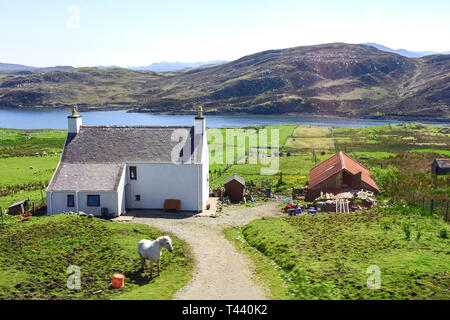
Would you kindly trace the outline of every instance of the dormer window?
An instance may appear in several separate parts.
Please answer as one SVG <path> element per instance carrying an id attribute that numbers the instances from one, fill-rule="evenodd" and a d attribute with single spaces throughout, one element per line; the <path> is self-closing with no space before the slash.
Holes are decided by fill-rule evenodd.
<path id="1" fill-rule="evenodd" d="M 131 166 L 129 167 L 130 171 L 130 180 L 137 180 L 137 167 L 135 166 Z"/>

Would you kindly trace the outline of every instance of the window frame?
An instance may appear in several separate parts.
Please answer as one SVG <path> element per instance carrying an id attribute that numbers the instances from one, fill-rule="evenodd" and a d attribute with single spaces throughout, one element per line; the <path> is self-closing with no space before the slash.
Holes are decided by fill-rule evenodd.
<path id="1" fill-rule="evenodd" d="M 67 207 L 73 208 L 74 206 L 75 208 L 75 195 L 73 194 L 67 194 Z M 70 197 L 72 200 L 72 205 L 70 204 L 69 199 Z"/>
<path id="2" fill-rule="evenodd" d="M 137 180 L 137 167 L 135 166 L 130 166 L 129 169 L 129 174 L 130 180 Z M 133 175 L 134 173 L 134 177 Z"/>
<path id="3" fill-rule="evenodd" d="M 87 195 L 87 206 L 90 207 L 100 207 L 101 205 L 100 195 L 98 194 L 90 194 L 92 195 Z M 98 199 L 98 206 L 97 204 L 93 205 L 89 203 L 90 198 L 92 198 L 93 197 L 97 197 Z"/>

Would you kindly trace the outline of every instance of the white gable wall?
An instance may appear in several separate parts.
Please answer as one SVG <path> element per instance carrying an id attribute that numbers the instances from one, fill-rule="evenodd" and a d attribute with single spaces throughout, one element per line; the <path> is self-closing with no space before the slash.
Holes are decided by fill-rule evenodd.
<path id="1" fill-rule="evenodd" d="M 125 187 L 127 171 L 125 165 L 125 167 L 120 178 L 119 183 L 117 189 L 117 211 L 116 211 L 119 215 L 125 213 L 126 209 L 125 196 Z"/>
<path id="2" fill-rule="evenodd" d="M 201 191 L 202 197 L 202 209 L 205 209 L 206 206 L 209 198 L 209 155 L 208 146 L 206 138 L 206 134 L 205 133 L 205 138 L 203 144 L 204 147 L 202 153 L 202 160 L 201 158 L 202 166 L 202 183 L 201 187 L 202 193 Z"/>

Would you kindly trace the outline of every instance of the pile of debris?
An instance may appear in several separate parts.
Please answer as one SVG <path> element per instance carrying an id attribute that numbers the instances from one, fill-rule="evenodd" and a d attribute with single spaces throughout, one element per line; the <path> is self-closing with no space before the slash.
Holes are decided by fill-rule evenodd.
<path id="1" fill-rule="evenodd" d="M 360 190 L 353 190 L 349 191 L 335 194 L 331 193 L 322 193 L 319 197 L 315 199 L 313 203 L 317 207 L 319 211 L 334 212 L 344 212 L 362 210 L 368 209 L 377 206 L 377 202 L 372 191 Z"/>
<path id="2" fill-rule="evenodd" d="M 309 204 L 305 205 L 297 204 L 292 200 L 289 199 L 284 201 L 284 207 L 282 210 L 290 215 L 296 215 L 304 213 L 313 214 L 317 213 L 317 211 L 313 204 Z"/>

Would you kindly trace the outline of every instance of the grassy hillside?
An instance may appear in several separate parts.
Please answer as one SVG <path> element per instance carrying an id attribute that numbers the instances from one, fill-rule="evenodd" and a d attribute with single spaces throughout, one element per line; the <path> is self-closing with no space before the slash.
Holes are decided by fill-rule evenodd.
<path id="1" fill-rule="evenodd" d="M 157 229 L 142 224 L 128 224 L 105 221 L 99 219 L 69 215 L 60 215 L 45 217 L 34 217 L 24 220 L 19 217 L 7 216 L 5 223 L 0 223 L 0 299 L 169 299 L 190 280 L 193 263 L 190 257 L 188 244 L 172 235 L 174 252 L 163 252 L 161 263 L 161 276 L 150 281 L 148 276 L 140 270 L 140 261 L 137 254 L 137 242 L 142 239 L 155 239 L 163 234 Z M 79 266 L 81 273 L 81 290 L 68 289 L 66 284 L 70 275 L 66 271 L 70 265 Z M 125 287 L 121 289 L 110 288 L 113 273 L 121 273 L 125 275 Z"/>
<path id="2" fill-rule="evenodd" d="M 206 113 L 240 112 L 274 114 L 293 112 L 351 117 L 410 117 L 445 119 L 450 119 L 449 101 L 449 79 L 450 55 L 437 55 L 414 59 L 378 50 L 370 46 L 339 43 L 327 44 L 266 51 L 246 56 L 226 64 L 183 72 L 159 73 L 147 71 L 133 71 L 126 69 L 111 69 L 79 68 L 46 72 L 0 74 L 0 105 L 12 107 L 48 106 L 52 108 L 77 104 L 84 108 L 131 108 L 145 112 L 170 112 L 177 113 L 192 112 L 198 104 L 203 104 Z"/>
<path id="3" fill-rule="evenodd" d="M 240 246 L 244 248 L 250 246 L 258 250 L 264 256 L 250 255 L 256 262 L 260 274 L 269 282 L 274 298 L 285 299 L 450 299 L 448 289 L 450 285 L 449 269 L 450 261 L 449 253 L 448 224 L 439 217 L 429 215 L 416 208 L 398 206 L 400 207 L 373 209 L 369 211 L 344 214 L 323 214 L 276 218 L 266 218 L 254 221 L 240 229 L 229 229 L 228 236 L 235 239 Z M 367 282 L 372 273 L 367 268 L 374 265 L 380 269 L 380 289 L 369 289 Z M 285 281 L 287 287 L 280 286 L 279 277 Z M 277 268 L 281 270 L 274 273 Z"/>

